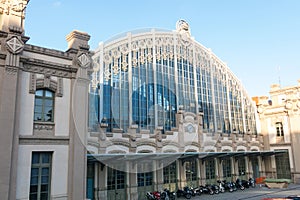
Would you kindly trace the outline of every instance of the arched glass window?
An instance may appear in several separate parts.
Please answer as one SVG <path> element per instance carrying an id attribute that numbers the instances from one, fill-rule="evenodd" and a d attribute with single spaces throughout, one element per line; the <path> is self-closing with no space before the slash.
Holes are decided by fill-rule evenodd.
<path id="1" fill-rule="evenodd" d="M 53 122 L 54 120 L 54 94 L 52 91 L 45 89 L 38 89 L 40 90 L 36 90 L 35 97 L 34 116 L 34 121 L 49 122 Z"/>

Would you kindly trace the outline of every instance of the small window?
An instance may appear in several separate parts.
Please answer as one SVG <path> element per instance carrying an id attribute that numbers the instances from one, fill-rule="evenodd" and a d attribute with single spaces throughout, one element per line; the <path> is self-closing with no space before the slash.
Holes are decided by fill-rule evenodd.
<path id="1" fill-rule="evenodd" d="M 283 137 L 284 135 L 283 126 L 281 122 L 277 122 L 276 125 L 277 138 L 278 137 Z"/>
<path id="2" fill-rule="evenodd" d="M 32 200 L 46 200 L 50 199 L 51 168 L 51 161 L 52 153 L 50 152 L 33 152 L 32 155 L 31 169 L 30 188 L 29 199 Z"/>
<path id="3" fill-rule="evenodd" d="M 44 89 L 40 89 L 36 91 L 35 96 L 34 116 L 34 121 L 49 122 L 53 122 L 54 120 L 54 94 L 52 91 Z"/>

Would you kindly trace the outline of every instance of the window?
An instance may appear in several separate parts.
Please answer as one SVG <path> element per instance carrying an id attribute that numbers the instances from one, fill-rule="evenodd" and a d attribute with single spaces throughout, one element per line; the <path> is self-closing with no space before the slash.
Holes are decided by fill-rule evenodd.
<path id="1" fill-rule="evenodd" d="M 206 177 L 206 182 L 209 183 L 213 183 L 215 182 L 214 178 L 215 180 L 215 160 L 213 159 L 209 159 L 205 161 Z"/>
<path id="2" fill-rule="evenodd" d="M 123 189 L 125 188 L 125 172 L 124 172 L 110 168 L 108 166 L 108 173 L 107 184 L 107 188 L 108 190 Z"/>
<path id="3" fill-rule="evenodd" d="M 186 161 L 186 180 L 190 182 L 193 181 L 197 180 L 197 165 L 196 160 L 189 160 L 191 161 Z"/>
<path id="4" fill-rule="evenodd" d="M 138 187 L 148 186 L 152 185 L 153 179 L 153 173 L 151 172 L 146 172 L 144 173 L 138 173 L 137 176 Z"/>
<path id="5" fill-rule="evenodd" d="M 231 172 L 231 159 L 229 158 L 225 158 L 222 160 L 223 174 L 223 178 L 227 180 L 230 180 L 232 175 Z"/>
<path id="6" fill-rule="evenodd" d="M 283 126 L 281 122 L 277 122 L 276 125 L 277 138 L 278 137 L 283 137 L 284 135 Z"/>
<path id="7" fill-rule="evenodd" d="M 34 121 L 51 122 L 55 121 L 54 120 L 54 94 L 52 91 L 44 89 L 38 89 L 40 90 L 36 90 L 35 97 L 34 116 Z"/>
<path id="8" fill-rule="evenodd" d="M 51 167 L 52 153 L 50 152 L 33 152 L 32 154 L 31 171 L 30 188 L 29 199 L 32 200 L 46 200 L 50 199 L 50 193 Z"/>
<path id="9" fill-rule="evenodd" d="M 163 168 L 164 184 L 175 183 L 176 183 L 176 162 L 173 162 L 173 163 Z"/>

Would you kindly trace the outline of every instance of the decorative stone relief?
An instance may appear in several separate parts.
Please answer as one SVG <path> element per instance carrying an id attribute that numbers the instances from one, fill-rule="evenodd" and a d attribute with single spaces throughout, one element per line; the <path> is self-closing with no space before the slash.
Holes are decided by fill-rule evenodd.
<path id="1" fill-rule="evenodd" d="M 20 40 L 17 36 L 13 36 L 9 38 L 8 38 L 6 42 L 6 46 L 9 52 L 14 53 L 12 54 L 17 54 L 21 52 L 23 50 L 24 46 L 24 44 L 22 40 Z"/>
<path id="2" fill-rule="evenodd" d="M 58 97 L 62 97 L 63 95 L 63 78 L 58 78 L 58 83 L 56 95 Z"/>
<path id="3" fill-rule="evenodd" d="M 9 75 L 16 75 L 18 70 L 18 68 L 17 67 L 7 66 L 6 65 L 5 70 L 6 74 Z"/>
<path id="4" fill-rule="evenodd" d="M 79 66 L 83 68 L 88 68 L 91 64 L 91 60 L 90 56 L 86 53 L 81 53 L 83 54 L 80 54 L 77 58 Z"/>
<path id="5" fill-rule="evenodd" d="M 36 74 L 32 73 L 30 73 L 29 88 L 29 93 L 34 94 L 35 94 L 36 88 Z"/>

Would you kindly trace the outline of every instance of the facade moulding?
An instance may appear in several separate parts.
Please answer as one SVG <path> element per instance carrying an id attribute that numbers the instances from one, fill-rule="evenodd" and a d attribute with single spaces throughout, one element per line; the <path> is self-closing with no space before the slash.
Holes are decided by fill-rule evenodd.
<path id="1" fill-rule="evenodd" d="M 69 137 L 59 136 L 47 136 L 41 137 L 41 135 L 37 136 L 39 137 L 35 136 L 19 136 L 19 144 L 22 145 L 69 145 Z"/>
<path id="2" fill-rule="evenodd" d="M 20 61 L 23 62 L 23 66 L 22 70 L 28 72 L 36 73 L 41 74 L 45 74 L 59 77 L 70 78 L 75 78 L 75 77 L 77 70 L 78 69 L 70 65 L 65 65 L 57 63 L 54 63 L 46 61 L 30 58 L 22 57 L 21 56 Z"/>
<path id="3" fill-rule="evenodd" d="M 57 50 L 44 48 L 42 47 L 32 45 L 28 44 L 25 44 L 24 49 L 24 51 L 29 52 L 41 54 L 56 57 L 66 59 L 71 61 L 73 59 L 70 55 L 70 53 Z"/>

